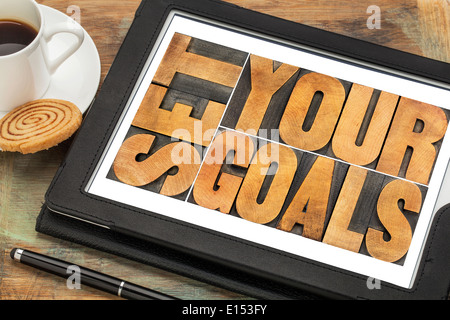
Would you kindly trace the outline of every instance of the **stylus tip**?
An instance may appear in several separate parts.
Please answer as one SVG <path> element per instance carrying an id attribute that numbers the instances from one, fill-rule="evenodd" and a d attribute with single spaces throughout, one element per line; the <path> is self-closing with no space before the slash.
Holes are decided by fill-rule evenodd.
<path id="1" fill-rule="evenodd" d="M 10 255 L 13 260 L 14 258 L 15 253 L 17 249 L 17 248 L 15 248 L 11 250 Z"/>

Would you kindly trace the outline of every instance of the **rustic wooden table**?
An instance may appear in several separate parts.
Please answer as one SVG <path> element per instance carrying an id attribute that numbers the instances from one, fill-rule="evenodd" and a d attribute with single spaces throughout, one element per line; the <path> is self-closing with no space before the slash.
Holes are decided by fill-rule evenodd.
<path id="1" fill-rule="evenodd" d="M 117 299 L 111 295 L 85 287 L 81 290 L 69 290 L 61 279 L 13 262 L 8 255 L 12 247 L 23 247 L 76 263 L 185 299 L 246 299 L 247 297 L 148 266 L 84 247 L 39 234 L 34 230 L 35 220 L 42 204 L 46 190 L 70 145 L 69 141 L 49 150 L 32 155 L 0 152 L 0 299 Z M 351 0 L 329 1 L 287 0 L 283 1 L 263 0 L 226 0 L 241 6 L 330 31 L 450 63 L 450 0 L 371 0 L 355 1 Z M 102 64 L 102 82 L 128 30 L 140 0 L 37 0 L 41 4 L 49 6 L 71 16 L 75 13 L 69 7 L 75 5 L 80 9 L 81 24 L 92 37 L 97 46 Z M 381 29 L 368 29 L 366 22 L 371 14 L 366 12 L 369 5 L 377 5 L 381 10 Z"/>

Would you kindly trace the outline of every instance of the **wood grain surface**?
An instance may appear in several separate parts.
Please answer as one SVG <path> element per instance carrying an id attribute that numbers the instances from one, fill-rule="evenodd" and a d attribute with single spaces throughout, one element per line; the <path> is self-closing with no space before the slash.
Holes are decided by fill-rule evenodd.
<path id="1" fill-rule="evenodd" d="M 319 241 L 321 241 L 325 225 L 325 221 L 328 204 L 329 195 L 331 187 L 335 162 L 331 159 L 322 157 L 318 157 L 308 174 L 305 178 L 291 203 L 282 218 L 278 224 L 277 228 L 286 231 L 290 231 L 294 228 L 295 224 L 299 224 L 303 225 L 303 229 L 302 236 Z"/>
<path id="2" fill-rule="evenodd" d="M 393 94 L 385 92 L 379 93 L 379 97 L 376 104 L 370 103 L 374 93 L 374 89 L 354 83 L 347 99 L 338 125 L 334 134 L 332 145 L 333 151 L 336 157 L 350 163 L 363 166 L 372 163 L 379 156 L 395 110 L 399 97 Z M 365 134 L 360 138 L 360 131 L 365 128 Z M 364 123 L 367 118 L 370 118 L 370 124 Z M 366 117 L 366 113 L 372 114 L 372 117 Z"/>
<path id="3" fill-rule="evenodd" d="M 365 169 L 353 166 L 350 166 L 346 177 L 334 209 L 322 242 L 351 251 L 359 252 L 364 236 L 363 234 L 356 232 L 350 230 L 349 225 L 360 194 L 362 190 L 367 173 Z"/>
<path id="4" fill-rule="evenodd" d="M 234 159 L 228 163 L 241 168 L 248 168 L 250 162 L 255 150 L 254 142 L 249 137 L 239 133 L 230 131 L 224 131 L 217 136 L 211 146 L 196 180 L 193 190 L 193 195 L 195 202 L 201 206 L 214 210 L 218 210 L 223 213 L 229 213 L 234 202 L 242 182 L 243 178 L 220 171 L 226 162 L 231 151 Z"/>
<path id="5" fill-rule="evenodd" d="M 280 137 L 286 143 L 294 147 L 308 151 L 316 151 L 326 146 L 332 137 L 336 125 L 338 121 L 345 98 L 345 91 L 344 87 L 338 79 L 322 74 L 312 72 L 300 78 L 297 82 L 287 104 L 279 125 Z M 322 100 L 319 109 L 310 107 L 315 96 L 318 92 L 322 92 Z M 311 110 L 315 109 L 315 114 Z"/>
<path id="6" fill-rule="evenodd" d="M 412 237 L 411 228 L 408 221 L 399 209 L 398 203 L 398 199 L 405 199 L 404 209 L 416 213 L 420 212 L 422 197 L 420 189 L 415 184 L 402 180 L 394 180 L 385 186 L 382 191 L 377 205 L 377 209 L 379 217 L 383 224 L 386 225 L 391 238 L 388 242 L 383 239 L 383 232 L 369 228 L 366 237 L 366 243 L 367 249 L 372 256 L 385 261 L 395 261 L 402 257 L 407 251 L 410 245 Z"/>
<path id="7" fill-rule="evenodd" d="M 268 106 L 273 96 L 299 69 L 299 68 L 286 64 L 282 64 L 274 73 L 273 61 L 269 59 L 250 54 L 251 84 L 251 88 L 252 88 L 241 114 L 235 129 L 245 131 L 252 130 L 256 132 L 259 130 Z"/>
<path id="8" fill-rule="evenodd" d="M 295 153 L 292 149 L 280 144 L 272 143 L 268 143 L 260 148 L 254 157 L 240 189 L 238 197 L 236 199 L 236 207 L 237 211 L 242 218 L 257 223 L 266 224 L 272 221 L 277 217 L 281 210 L 283 205 L 283 201 L 288 193 L 297 168 L 297 158 Z M 268 190 L 262 198 L 261 195 L 263 189 Z M 270 178 L 270 184 L 265 185 Z"/>
<path id="9" fill-rule="evenodd" d="M 13 262 L 8 255 L 12 247 L 23 247 L 66 260 L 184 299 L 249 299 L 244 296 L 155 268 L 40 234 L 34 230 L 35 221 L 43 201 L 45 192 L 71 143 L 67 141 L 47 151 L 31 155 L 0 152 L 0 299 L 10 299 L 107 300 L 120 298 L 85 287 L 80 290 L 68 290 L 64 280 Z M 446 0 L 391 0 L 361 1 L 343 0 L 339 1 L 277 0 L 226 0 L 232 3 L 251 9 L 326 30 L 442 61 L 450 62 L 450 2 Z M 37 0 L 42 4 L 49 6 L 69 15 L 73 14 L 70 6 L 77 6 L 80 10 L 81 24 L 92 37 L 98 49 L 102 65 L 102 83 L 128 30 L 140 1 L 136 0 L 121 1 L 117 0 Z M 380 29 L 368 29 L 366 22 L 370 15 L 366 10 L 372 4 L 381 8 L 381 20 Z"/>

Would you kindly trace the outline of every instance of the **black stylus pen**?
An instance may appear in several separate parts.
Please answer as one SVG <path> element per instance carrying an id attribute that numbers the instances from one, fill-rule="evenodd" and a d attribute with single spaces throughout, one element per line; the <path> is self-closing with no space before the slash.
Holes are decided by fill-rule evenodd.
<path id="1" fill-rule="evenodd" d="M 26 250 L 15 248 L 10 253 L 11 258 L 21 263 L 56 275 L 65 278 L 67 278 L 73 274 L 73 270 L 78 270 L 80 273 L 80 284 L 92 287 L 118 296 L 130 300 L 178 300 L 177 298 L 157 292 L 147 288 L 131 283 L 79 266 L 47 256 Z"/>

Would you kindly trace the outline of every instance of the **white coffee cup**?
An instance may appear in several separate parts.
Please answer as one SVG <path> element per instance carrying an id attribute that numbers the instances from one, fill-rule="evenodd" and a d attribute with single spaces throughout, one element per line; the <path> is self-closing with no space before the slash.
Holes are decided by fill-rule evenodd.
<path id="1" fill-rule="evenodd" d="M 21 22 L 29 25 L 35 28 L 38 33 L 34 40 L 25 48 L 17 52 L 8 55 L 0 56 L 0 112 L 8 112 L 21 105 L 33 100 L 41 98 L 45 93 L 49 86 L 52 74 L 57 70 L 60 65 L 79 49 L 83 42 L 84 38 L 84 32 L 82 28 L 75 23 L 64 23 L 52 25 L 46 25 L 40 6 L 33 0 L 0 0 L 0 20 L 12 20 Z M 48 49 L 47 43 L 58 33 L 70 33 L 75 36 L 73 44 L 57 57 L 53 58 Z"/>

